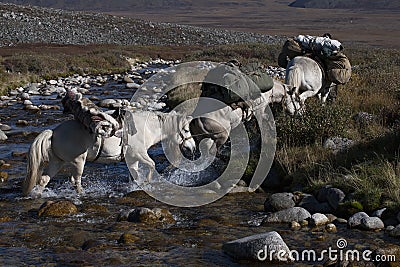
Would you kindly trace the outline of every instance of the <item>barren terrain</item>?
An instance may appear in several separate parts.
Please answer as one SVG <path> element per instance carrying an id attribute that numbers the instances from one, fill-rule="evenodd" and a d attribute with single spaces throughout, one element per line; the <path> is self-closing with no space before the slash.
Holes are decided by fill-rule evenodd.
<path id="1" fill-rule="evenodd" d="M 285 35 L 290 36 L 300 34 L 320 34 L 328 32 L 345 43 L 358 42 L 379 47 L 400 47 L 400 37 L 399 33 L 400 21 L 399 10 L 386 10 L 368 11 L 345 9 L 327 9 L 297 8 L 287 6 L 294 1 L 286 0 L 248 1 L 245 5 L 242 1 L 237 0 L 228 5 L 219 6 L 212 5 L 196 4 L 186 9 L 159 9 L 145 8 L 120 12 L 110 12 L 116 14 L 130 16 L 147 20 L 152 20 L 200 26 L 214 27 L 242 31 L 252 31 L 272 35 Z"/>

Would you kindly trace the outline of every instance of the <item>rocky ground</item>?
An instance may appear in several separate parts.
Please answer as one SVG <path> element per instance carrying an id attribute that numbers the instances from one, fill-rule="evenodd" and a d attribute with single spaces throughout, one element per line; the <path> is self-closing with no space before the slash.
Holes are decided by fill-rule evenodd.
<path id="1" fill-rule="evenodd" d="M 234 44 L 254 42 L 273 43 L 280 42 L 282 37 L 245 32 L 240 32 L 179 25 L 168 23 L 157 23 L 139 20 L 131 18 L 114 16 L 97 13 L 88 13 L 67 11 L 0 3 L 0 46 L 13 45 L 23 43 L 46 43 L 69 44 L 109 44 L 132 45 L 205 45 Z"/>

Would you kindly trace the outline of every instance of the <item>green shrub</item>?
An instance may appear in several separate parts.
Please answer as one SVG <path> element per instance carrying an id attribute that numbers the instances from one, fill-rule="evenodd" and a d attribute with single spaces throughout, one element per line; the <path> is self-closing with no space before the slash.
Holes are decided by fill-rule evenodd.
<path id="1" fill-rule="evenodd" d="M 351 113 L 349 108 L 334 104 L 322 106 L 320 102 L 312 100 L 307 101 L 304 114 L 296 116 L 292 116 L 282 112 L 277 115 L 275 119 L 276 123 L 278 139 L 278 144 L 289 146 L 298 146 L 314 144 L 321 144 L 327 137 L 344 136 L 351 120 Z"/>

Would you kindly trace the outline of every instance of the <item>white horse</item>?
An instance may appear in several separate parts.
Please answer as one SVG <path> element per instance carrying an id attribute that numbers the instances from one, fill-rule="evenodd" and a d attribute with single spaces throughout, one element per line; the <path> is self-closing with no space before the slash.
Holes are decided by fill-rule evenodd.
<path id="1" fill-rule="evenodd" d="M 303 107 L 306 100 L 308 98 L 318 95 L 324 104 L 328 96 L 333 87 L 337 85 L 326 80 L 322 67 L 314 60 L 308 57 L 299 56 L 292 59 L 288 64 L 286 70 L 286 78 L 285 83 L 293 87 L 294 93 L 296 97 L 298 97 L 302 107 Z"/>
<path id="2" fill-rule="evenodd" d="M 90 132 L 79 122 L 75 120 L 67 121 L 61 124 L 53 130 L 46 130 L 37 136 L 31 146 L 28 155 L 27 174 L 22 187 L 23 195 L 29 195 L 36 185 L 35 193 L 40 195 L 52 177 L 56 175 L 64 164 L 69 163 L 72 165 L 71 181 L 78 193 L 82 192 L 81 179 L 84 167 L 86 161 L 94 161 L 104 163 L 111 163 L 121 161 L 125 157 L 135 158 L 149 166 L 150 170 L 148 178 L 151 179 L 151 174 L 155 167 L 155 162 L 147 155 L 147 150 L 153 145 L 166 138 L 171 146 L 180 147 L 187 149 L 193 152 L 196 147 L 189 130 L 190 116 L 185 116 L 176 114 L 148 112 L 144 112 L 127 113 L 124 120 L 128 125 L 128 138 L 133 137 L 134 139 L 130 139 L 125 151 L 123 151 L 124 145 L 120 136 L 113 136 L 106 138 Z"/>

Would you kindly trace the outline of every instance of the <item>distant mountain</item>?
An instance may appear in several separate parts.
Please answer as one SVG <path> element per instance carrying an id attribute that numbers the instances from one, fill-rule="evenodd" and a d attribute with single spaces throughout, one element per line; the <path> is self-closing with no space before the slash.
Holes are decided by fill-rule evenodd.
<path id="1" fill-rule="evenodd" d="M 288 6 L 294 7 L 307 8 L 337 9 L 353 9 L 372 10 L 383 9 L 400 10 L 400 0 L 382 0 L 378 1 L 370 0 L 297 0 L 293 2 Z"/>

